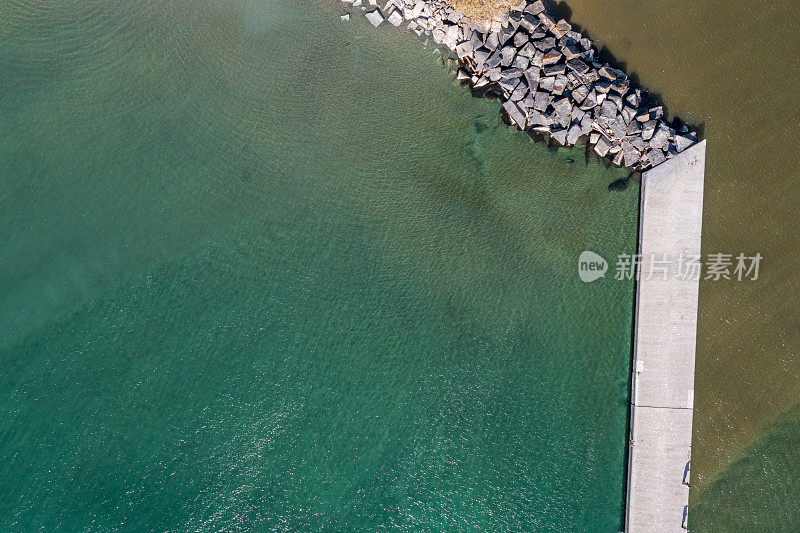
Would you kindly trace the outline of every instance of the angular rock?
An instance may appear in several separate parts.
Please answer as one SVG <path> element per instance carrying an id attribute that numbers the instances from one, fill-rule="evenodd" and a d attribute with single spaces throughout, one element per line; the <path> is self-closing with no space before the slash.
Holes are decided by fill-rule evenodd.
<path id="1" fill-rule="evenodd" d="M 536 49 L 530 60 L 530 63 L 532 66 L 541 67 L 543 66 L 543 63 L 544 53 Z"/>
<path id="2" fill-rule="evenodd" d="M 377 9 L 372 11 L 368 12 L 364 15 L 373 26 L 378 27 L 385 20 L 381 13 Z"/>
<path id="3" fill-rule="evenodd" d="M 668 142 L 669 138 L 669 131 L 667 127 L 663 124 L 658 126 L 658 127 L 649 142 L 650 146 L 655 149 L 660 149 L 665 146 Z"/>
<path id="4" fill-rule="evenodd" d="M 535 29 L 529 32 L 530 37 L 532 40 L 536 40 L 541 39 L 547 36 L 547 31 L 543 25 L 539 24 Z"/>
<path id="5" fill-rule="evenodd" d="M 566 73 L 566 65 L 562 63 L 560 64 L 550 65 L 543 67 L 542 73 L 546 76 L 554 76 L 561 75 Z"/>
<path id="6" fill-rule="evenodd" d="M 520 31 L 514 35 L 513 43 L 515 47 L 520 48 L 526 43 L 530 41 L 529 36 L 524 33 Z"/>
<path id="7" fill-rule="evenodd" d="M 562 95 L 566 88 L 568 81 L 566 76 L 562 74 L 557 75 L 554 81 L 552 92 L 556 95 Z"/>
<path id="8" fill-rule="evenodd" d="M 577 144 L 581 136 L 583 135 L 580 123 L 574 123 L 570 128 L 567 135 L 566 141 L 568 145 L 573 145 Z"/>
<path id="9" fill-rule="evenodd" d="M 649 141 L 653 136 L 655 132 L 657 124 L 656 120 L 651 120 L 644 123 L 642 130 L 642 139 L 645 141 Z"/>
<path id="10" fill-rule="evenodd" d="M 563 47 L 562 50 L 563 55 L 565 56 L 567 60 L 572 60 L 581 57 L 582 51 L 577 43 L 573 44 L 569 44 Z"/>
<path id="11" fill-rule="evenodd" d="M 474 50 L 470 41 L 460 43 L 456 47 L 456 52 L 459 58 L 462 59 L 473 54 Z M 409 27 L 411 26 L 409 23 Z"/>
<path id="12" fill-rule="evenodd" d="M 612 144 L 604 135 L 600 135 L 594 147 L 594 150 L 599 156 L 604 157 L 608 154 Z"/>
<path id="13" fill-rule="evenodd" d="M 559 117 L 565 117 L 569 118 L 572 110 L 572 105 L 568 98 L 560 98 L 562 99 L 555 100 L 552 105 L 555 112 Z"/>
<path id="14" fill-rule="evenodd" d="M 610 90 L 611 89 L 611 85 L 609 82 L 600 80 L 594 86 L 595 90 L 599 93 L 607 94 Z"/>
<path id="15" fill-rule="evenodd" d="M 526 29 L 529 33 L 534 32 L 539 25 L 539 22 L 536 17 L 528 13 L 523 13 L 520 22 L 520 27 Z M 541 17 L 541 15 L 538 16 Z"/>
<path id="16" fill-rule="evenodd" d="M 613 120 L 617 115 L 617 111 L 616 104 L 608 100 L 603 102 L 603 103 L 600 107 L 599 116 L 607 118 Z"/>
<path id="17" fill-rule="evenodd" d="M 540 78 L 540 69 L 536 67 L 529 67 L 524 73 L 527 80 L 529 86 L 531 90 L 535 90 L 538 86 Z"/>
<path id="18" fill-rule="evenodd" d="M 589 110 L 595 108 L 598 104 L 597 95 L 595 91 L 591 90 L 580 107 L 585 110 Z"/>
<path id="19" fill-rule="evenodd" d="M 496 50 L 499 46 L 499 38 L 498 33 L 492 32 L 487 35 L 486 40 L 484 45 L 488 50 L 492 51 Z"/>
<path id="20" fill-rule="evenodd" d="M 534 109 L 543 112 L 548 108 L 550 101 L 550 95 L 546 92 L 539 91 L 535 93 L 534 100 Z"/>
<path id="21" fill-rule="evenodd" d="M 474 52 L 474 58 L 476 67 L 476 71 L 480 72 L 485 70 L 488 59 L 490 54 L 486 49 L 480 48 Z"/>
<path id="22" fill-rule="evenodd" d="M 553 51 L 558 51 L 555 49 L 556 45 L 556 40 L 552 37 L 546 37 L 535 41 L 531 41 L 536 48 L 546 53 Z M 560 58 L 560 52 L 559 55 Z"/>
<path id="23" fill-rule="evenodd" d="M 485 65 L 487 69 L 491 69 L 499 67 L 502 60 L 502 55 L 500 50 L 495 50 L 488 58 Z"/>
<path id="24" fill-rule="evenodd" d="M 549 127 L 549 119 L 541 111 L 535 110 L 529 113 L 527 123 L 527 127 L 531 127 L 542 126 Z"/>
<path id="25" fill-rule="evenodd" d="M 693 142 L 689 137 L 682 135 L 675 135 L 675 143 L 677 152 L 681 152 L 692 146 Z"/>
<path id="26" fill-rule="evenodd" d="M 521 100 L 528 95 L 530 91 L 526 81 L 522 77 L 510 97 L 510 100 L 515 101 Z"/>
<path id="27" fill-rule="evenodd" d="M 646 144 L 639 134 L 635 136 L 629 137 L 625 140 L 629 140 L 630 144 L 640 152 L 644 151 L 646 147 Z"/>
<path id="28" fill-rule="evenodd" d="M 622 116 L 626 124 L 630 124 L 633 120 L 636 114 L 636 110 L 628 106 L 624 106 L 622 110 Z"/>
<path id="29" fill-rule="evenodd" d="M 519 54 L 515 56 L 511 66 L 525 70 L 524 69 L 528 68 L 530 62 L 529 58 L 528 58 Z"/>
<path id="30" fill-rule="evenodd" d="M 651 149 L 646 152 L 647 158 L 651 167 L 654 167 L 664 162 L 666 158 L 664 154 L 661 150 Z"/>
<path id="31" fill-rule="evenodd" d="M 575 58 L 567 60 L 566 66 L 573 71 L 582 76 L 588 72 L 590 68 L 586 63 L 579 59 Z"/>
<path id="32" fill-rule="evenodd" d="M 501 79 L 509 80 L 512 79 L 517 79 L 522 77 L 524 73 L 523 69 L 517 68 L 509 68 L 501 71 Z"/>
<path id="33" fill-rule="evenodd" d="M 607 65 L 603 65 L 599 70 L 599 75 L 609 81 L 613 81 L 620 78 L 627 78 L 626 74 L 620 70 L 611 67 Z"/>
<path id="34" fill-rule="evenodd" d="M 624 154 L 623 151 L 620 150 L 616 155 L 613 160 L 613 164 L 618 167 L 622 166 Z"/>
<path id="35" fill-rule="evenodd" d="M 546 10 L 542 0 L 537 0 L 527 6 L 524 10 L 524 12 L 534 16 L 538 15 Z"/>
<path id="36" fill-rule="evenodd" d="M 498 35 L 498 43 L 502 46 L 506 44 L 512 37 L 512 36 L 516 37 L 514 28 L 511 26 L 505 26 Z"/>
<path id="37" fill-rule="evenodd" d="M 512 93 L 516 88 L 519 83 L 519 78 L 503 78 L 501 73 L 500 79 L 498 81 L 498 85 L 507 93 Z"/>
<path id="38" fill-rule="evenodd" d="M 624 138 L 626 134 L 626 126 L 621 116 L 619 114 L 616 118 L 609 126 L 610 129 L 613 134 L 614 138 L 620 140 Z"/>
<path id="39" fill-rule="evenodd" d="M 634 109 L 638 108 L 641 102 L 641 101 L 638 89 L 626 95 L 626 102 L 630 104 Z"/>
<path id="40" fill-rule="evenodd" d="M 547 12 L 543 12 L 538 14 L 538 19 L 547 30 L 551 30 L 555 28 L 556 22 Z"/>
<path id="41" fill-rule="evenodd" d="M 633 136 L 641 136 L 641 124 L 633 119 L 626 128 L 626 135 Z"/>
<path id="42" fill-rule="evenodd" d="M 474 82 L 473 89 L 479 90 L 484 88 L 490 85 L 491 81 L 488 76 L 484 75 Z"/>
<path id="43" fill-rule="evenodd" d="M 561 146 L 565 145 L 567 140 L 568 130 L 561 128 L 551 129 L 551 137 L 555 139 Z"/>
<path id="44" fill-rule="evenodd" d="M 551 77 L 542 77 L 539 82 L 539 87 L 543 90 L 548 92 L 552 92 L 554 87 L 555 82 L 555 78 Z"/>
<path id="45" fill-rule="evenodd" d="M 510 66 L 517 52 L 516 48 L 510 46 L 506 46 L 501 49 L 501 60 L 500 64 L 505 67 Z"/>
<path id="46" fill-rule="evenodd" d="M 525 129 L 527 120 L 525 114 L 515 102 L 507 101 L 502 105 L 508 115 L 510 120 L 515 124 L 521 129 Z"/>
<path id="47" fill-rule="evenodd" d="M 640 153 L 631 143 L 627 141 L 623 141 L 622 147 L 622 151 L 624 159 L 624 166 L 630 168 L 634 167 L 639 161 L 640 157 Z"/>
<path id="48" fill-rule="evenodd" d="M 469 42 L 474 50 L 476 50 L 482 47 L 483 45 L 483 41 L 479 32 L 473 32 L 469 40 Z"/>
<path id="49" fill-rule="evenodd" d="M 549 30 L 557 37 L 560 38 L 567 34 L 567 32 L 572 31 L 572 26 L 567 22 L 563 18 L 556 23 L 554 27 Z"/>
<path id="50" fill-rule="evenodd" d="M 624 95 L 628 91 L 630 82 L 627 78 L 619 78 L 611 82 L 611 89 L 621 95 Z"/>
<path id="51" fill-rule="evenodd" d="M 528 42 L 519 50 L 519 54 L 529 58 L 533 58 L 536 53 L 536 49 L 532 43 Z M 541 65 L 536 65 L 539 66 Z"/>
<path id="52" fill-rule="evenodd" d="M 656 106 L 658 107 L 654 107 L 649 110 L 649 114 L 651 119 L 659 119 L 663 117 L 663 107 L 661 106 Z"/>
<path id="53" fill-rule="evenodd" d="M 588 95 L 589 95 L 590 91 L 589 87 L 584 85 L 580 85 L 571 92 L 573 98 L 578 104 L 582 104 L 585 100 Z"/>

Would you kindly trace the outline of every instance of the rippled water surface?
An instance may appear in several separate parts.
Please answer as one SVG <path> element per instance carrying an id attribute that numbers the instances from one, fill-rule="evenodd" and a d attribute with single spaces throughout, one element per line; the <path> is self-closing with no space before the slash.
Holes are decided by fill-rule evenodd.
<path id="1" fill-rule="evenodd" d="M 626 175 L 585 158 L 583 149 L 552 151 L 500 123 L 497 103 L 471 98 L 423 45 L 403 33 L 373 30 L 361 19 L 340 23 L 338 6 L 305 0 L 139 1 L 10 1 L 0 3 L 0 305 L 0 530 L 233 530 L 243 528 L 294 530 L 568 529 L 619 530 L 622 507 L 632 300 L 632 284 L 603 279 L 587 286 L 577 279 L 576 256 L 589 248 L 609 258 L 635 247 L 638 189 L 609 192 L 608 184 Z"/>

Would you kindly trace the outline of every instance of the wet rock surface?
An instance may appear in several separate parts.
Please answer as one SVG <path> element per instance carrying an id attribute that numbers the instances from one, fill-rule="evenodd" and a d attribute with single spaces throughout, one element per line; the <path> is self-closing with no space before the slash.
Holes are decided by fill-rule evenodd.
<path id="1" fill-rule="evenodd" d="M 572 146 L 585 141 L 599 155 L 615 165 L 638 171 L 649 169 L 685 150 L 698 141 L 698 135 L 678 120 L 666 121 L 662 106 L 643 89 L 635 87 L 626 73 L 600 60 L 599 51 L 590 39 L 575 31 L 568 21 L 555 19 L 541 0 L 520 4 L 520 9 L 498 15 L 491 21 L 473 22 L 441 0 L 389 0 L 381 7 L 373 0 L 367 0 L 367 6 L 361 4 L 362 0 L 342 0 L 365 12 L 367 19 L 376 27 L 386 22 L 398 27 L 405 21 L 410 30 L 421 36 L 429 36 L 436 44 L 445 46 L 457 54 L 459 65 L 456 78 L 462 83 L 470 86 L 476 94 L 494 93 L 501 101 L 504 119 L 525 132 L 547 135 L 557 145 Z"/>

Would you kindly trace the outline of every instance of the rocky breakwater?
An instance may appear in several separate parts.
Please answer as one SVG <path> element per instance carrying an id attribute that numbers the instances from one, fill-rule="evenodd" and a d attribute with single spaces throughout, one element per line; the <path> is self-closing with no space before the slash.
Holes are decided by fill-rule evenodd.
<path id="1" fill-rule="evenodd" d="M 519 129 L 548 137 L 560 145 L 571 146 L 586 141 L 599 156 L 609 159 L 613 164 L 636 171 L 652 168 L 688 148 L 698 140 L 697 134 L 679 120 L 666 121 L 663 109 L 647 91 L 634 86 L 625 73 L 601 61 L 598 50 L 592 41 L 578 32 L 565 20 L 554 20 L 542 0 L 520 5 L 518 10 L 502 13 L 490 21 L 473 22 L 441 0 L 389 0 L 381 9 L 375 0 L 342 0 L 363 10 L 368 20 L 376 27 L 386 22 L 395 26 L 407 23 L 408 29 L 421 36 L 428 35 L 434 42 L 449 47 L 459 58 L 457 79 L 471 87 L 476 94 L 494 94 L 501 100 L 505 119 Z"/>

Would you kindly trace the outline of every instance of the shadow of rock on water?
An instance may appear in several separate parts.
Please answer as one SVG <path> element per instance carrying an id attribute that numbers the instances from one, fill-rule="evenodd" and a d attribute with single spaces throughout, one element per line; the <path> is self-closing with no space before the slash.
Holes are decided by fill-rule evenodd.
<path id="1" fill-rule="evenodd" d="M 627 189 L 630 183 L 633 173 L 630 173 L 627 177 L 618 179 L 609 184 L 608 187 L 609 191 L 623 191 Z"/>

